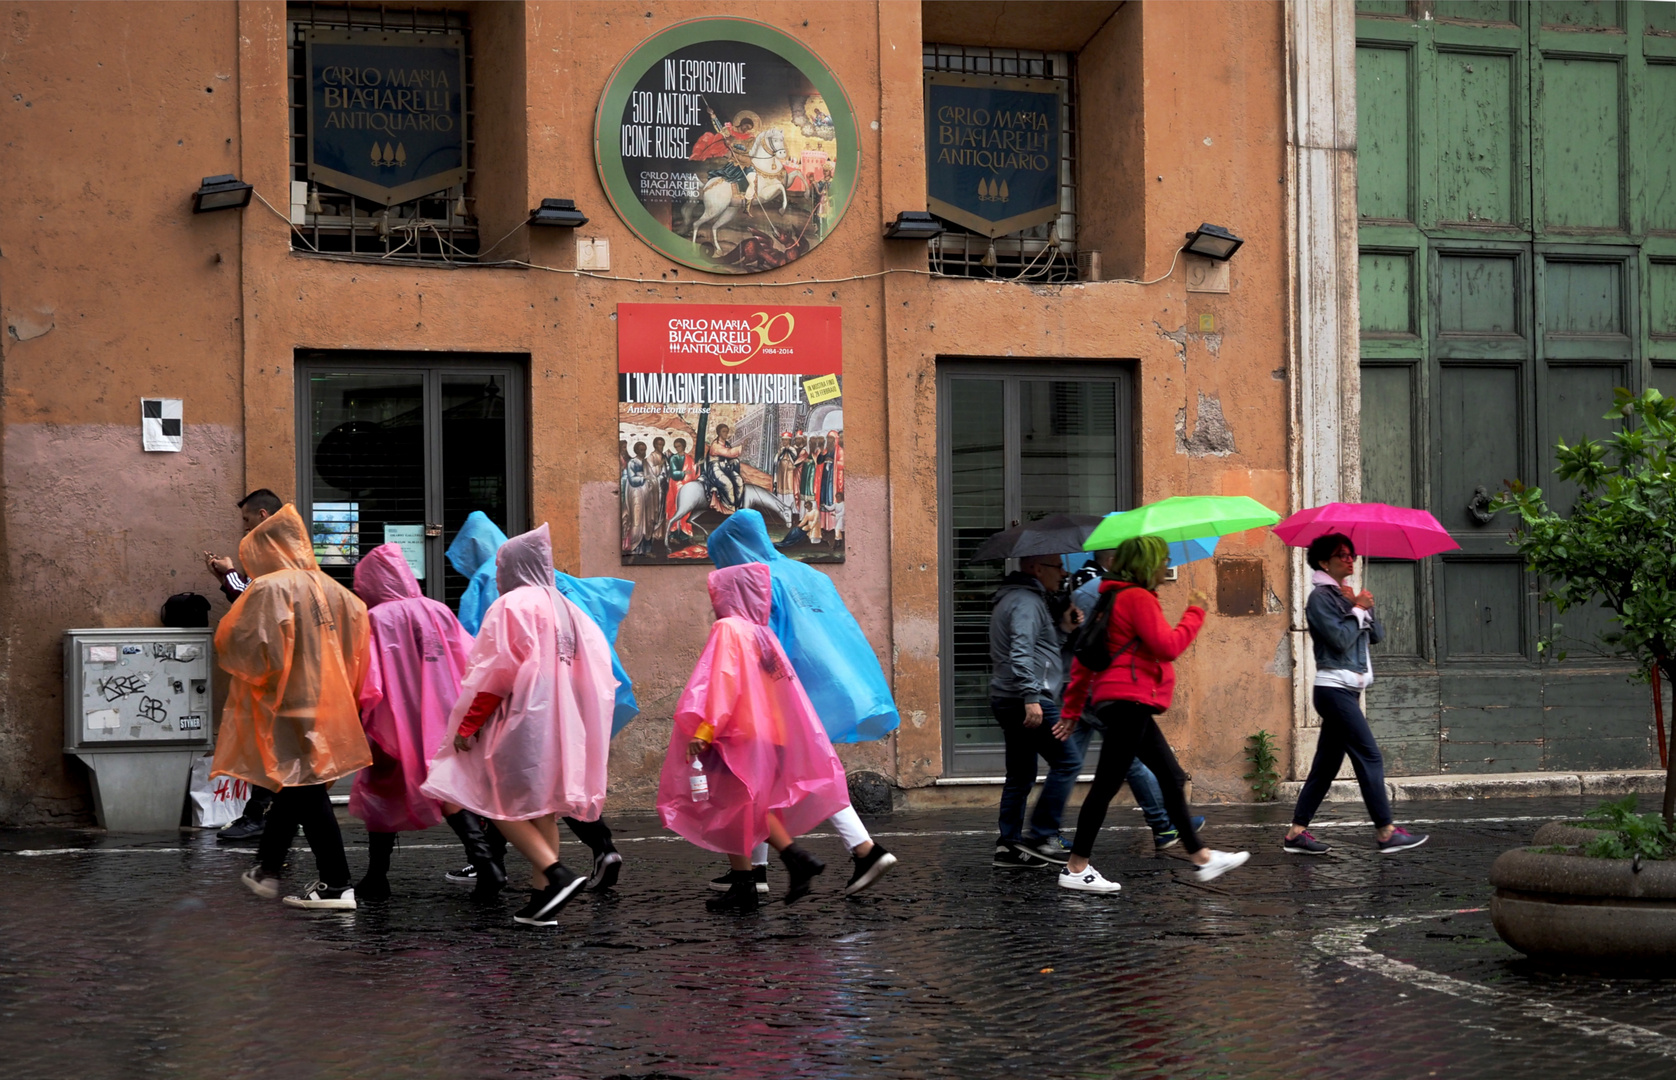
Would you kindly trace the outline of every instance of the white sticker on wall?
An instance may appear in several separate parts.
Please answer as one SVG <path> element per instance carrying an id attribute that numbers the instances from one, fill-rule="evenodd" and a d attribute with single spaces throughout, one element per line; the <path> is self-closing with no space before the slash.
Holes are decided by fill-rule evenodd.
<path id="1" fill-rule="evenodd" d="M 141 398 L 143 448 L 147 451 L 178 452 L 182 450 L 183 440 L 183 399 Z"/>
<path id="2" fill-rule="evenodd" d="M 88 663 L 115 663 L 119 661 L 118 647 L 114 645 L 100 646 L 89 646 Z"/>
<path id="3" fill-rule="evenodd" d="M 86 712 L 86 726 L 89 731 L 110 730 L 115 730 L 120 727 L 120 719 L 118 711 L 114 709 L 103 709 Z"/>

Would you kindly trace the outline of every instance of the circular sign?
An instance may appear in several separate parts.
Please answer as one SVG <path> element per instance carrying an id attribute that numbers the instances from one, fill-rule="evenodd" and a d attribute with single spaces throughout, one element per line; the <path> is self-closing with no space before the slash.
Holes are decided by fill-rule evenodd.
<path id="1" fill-rule="evenodd" d="M 615 211 L 638 237 L 673 260 L 715 274 L 747 274 L 777 269 L 810 252 L 837 226 L 854 192 L 859 154 L 858 128 L 847 96 L 832 71 L 801 43 L 763 23 L 736 19 L 701 19 L 679 23 L 645 41 L 616 67 L 603 93 L 596 119 L 596 159 L 604 187 Z"/>

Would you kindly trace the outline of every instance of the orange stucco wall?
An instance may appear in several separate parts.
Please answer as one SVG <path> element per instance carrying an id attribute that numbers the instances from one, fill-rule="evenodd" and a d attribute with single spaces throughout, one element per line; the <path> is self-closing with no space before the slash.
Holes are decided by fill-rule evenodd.
<path id="1" fill-rule="evenodd" d="M 611 240 L 612 276 L 649 283 L 574 277 L 574 239 L 566 230 L 516 231 L 498 251 L 546 269 L 374 265 L 293 254 L 285 221 L 261 206 L 193 218 L 188 199 L 200 176 L 231 170 L 283 210 L 289 191 L 283 3 L 140 5 L 12 4 L 7 25 L 4 186 L 12 205 L 0 221 L 0 304 L 4 307 L 6 603 L 0 673 L 0 821 L 86 815 L 85 780 L 61 758 L 58 635 L 68 625 L 149 625 L 163 596 L 187 587 L 211 591 L 198 552 L 233 547 L 239 526 L 231 505 L 247 486 L 295 489 L 294 353 L 299 348 L 517 353 L 529 356 L 533 520 L 553 523 L 557 562 L 572 573 L 632 577 L 639 587 L 619 644 L 645 713 L 613 746 L 612 777 L 616 805 L 645 805 L 668 732 L 668 715 L 709 627 L 703 568 L 618 566 L 614 305 L 632 301 L 839 304 L 844 310 L 848 562 L 830 570 L 892 677 L 905 722 L 893 740 L 844 750 L 848 759 L 921 786 L 943 771 L 939 684 L 935 365 L 938 357 L 1129 361 L 1136 371 L 1136 496 L 1245 492 L 1286 510 L 1286 286 L 1282 7 L 1277 3 L 1126 3 L 1082 46 L 1081 246 L 1103 248 L 1108 273 L 1164 276 L 1184 231 L 1209 220 L 1246 237 L 1227 295 L 1187 293 L 1183 265 L 1158 283 L 1036 287 L 927 277 L 923 247 L 882 240 L 882 222 L 925 201 L 918 3 L 551 3 L 453 5 L 471 12 L 478 70 L 477 205 L 486 242 L 507 232 L 542 197 L 574 197 L 592 220 L 583 233 Z M 812 254 L 774 273 L 724 281 L 671 265 L 612 215 L 593 165 L 593 113 L 610 71 L 641 39 L 675 21 L 710 13 L 763 20 L 811 46 L 844 82 L 862 130 L 862 178 L 842 224 Z M 1290 673 L 1277 659 L 1286 623 L 1277 598 L 1266 615 L 1212 619 L 1200 643 L 1179 663 L 1180 689 L 1166 726 L 1202 796 L 1242 794 L 1243 738 L 1259 727 L 1290 731 Z M 143 393 L 186 398 L 188 454 L 143 455 L 135 399 Z M 1283 549 L 1265 533 L 1226 540 L 1224 553 L 1262 557 L 1273 596 L 1286 596 Z M 1210 453 L 1195 439 L 1201 400 L 1220 402 L 1234 451 Z M 1163 594 L 1172 615 L 1195 584 L 1215 593 L 1215 566 L 1203 561 Z"/>

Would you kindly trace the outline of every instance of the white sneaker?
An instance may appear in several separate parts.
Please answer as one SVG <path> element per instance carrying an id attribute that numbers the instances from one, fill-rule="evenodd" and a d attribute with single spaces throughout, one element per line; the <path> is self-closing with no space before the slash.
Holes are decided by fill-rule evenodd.
<path id="1" fill-rule="evenodd" d="M 241 874 L 241 882 L 260 898 L 269 900 L 277 898 L 279 893 L 280 879 L 264 873 L 258 864 L 249 868 Z"/>
<path id="2" fill-rule="evenodd" d="M 356 910 L 357 906 L 352 886 L 339 889 L 328 889 L 323 882 L 317 881 L 305 889 L 301 896 L 288 896 L 284 898 L 284 904 L 291 907 L 312 910 Z"/>
<path id="3" fill-rule="evenodd" d="M 1067 866 L 1061 870 L 1058 876 L 1058 884 L 1063 888 L 1094 893 L 1109 894 L 1119 892 L 1122 886 L 1117 882 L 1106 879 L 1090 864 L 1082 872 L 1072 873 Z"/>
<path id="4" fill-rule="evenodd" d="M 1211 850 L 1209 862 L 1195 868 L 1196 879 L 1202 882 L 1211 881 L 1225 873 L 1244 864 L 1250 857 L 1249 852 L 1242 851 L 1233 853 Z"/>

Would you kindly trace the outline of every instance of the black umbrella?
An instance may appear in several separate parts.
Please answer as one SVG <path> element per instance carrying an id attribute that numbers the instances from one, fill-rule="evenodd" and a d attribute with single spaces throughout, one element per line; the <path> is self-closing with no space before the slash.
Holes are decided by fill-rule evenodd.
<path id="1" fill-rule="evenodd" d="M 1057 513 L 995 533 L 985 540 L 971 558 L 971 562 L 994 561 L 1038 555 L 1054 555 L 1081 551 L 1083 544 L 1104 517 L 1099 515 Z"/>

